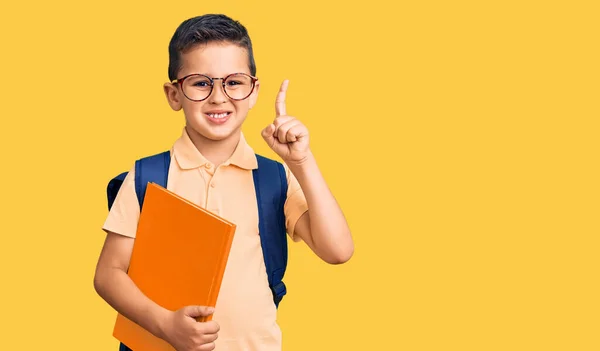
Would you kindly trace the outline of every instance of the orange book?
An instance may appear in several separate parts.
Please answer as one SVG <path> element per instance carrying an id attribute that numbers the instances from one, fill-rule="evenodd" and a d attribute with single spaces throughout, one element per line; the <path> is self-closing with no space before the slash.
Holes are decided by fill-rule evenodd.
<path id="1" fill-rule="evenodd" d="M 151 300 L 167 309 L 174 311 L 188 305 L 197 305 L 215 307 L 236 227 L 234 224 L 216 215 L 154 183 L 148 183 L 135 239 L 128 274 L 140 290 Z M 133 350 L 154 351 L 175 351 L 166 341 L 157 337 L 119 313 L 114 327 L 113 336 Z M 199 317 L 197 321 L 209 321 L 212 317 Z"/>

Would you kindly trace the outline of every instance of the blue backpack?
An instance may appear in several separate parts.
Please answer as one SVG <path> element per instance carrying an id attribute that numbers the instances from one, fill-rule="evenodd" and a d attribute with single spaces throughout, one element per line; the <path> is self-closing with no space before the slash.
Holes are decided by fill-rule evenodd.
<path id="1" fill-rule="evenodd" d="M 287 291 L 283 279 L 286 269 L 288 252 L 287 243 L 287 237 L 283 207 L 286 199 L 288 186 L 285 171 L 282 164 L 257 154 L 258 168 L 253 170 L 253 176 L 258 207 L 259 223 L 259 232 L 269 285 L 273 295 L 274 302 L 277 308 Z M 135 190 L 141 210 L 148 182 L 153 182 L 166 188 L 171 157 L 169 150 L 165 152 L 139 159 L 135 164 Z M 124 172 L 112 179 L 107 186 L 108 209 L 111 208 L 119 190 L 128 172 Z M 131 350 L 121 343 L 120 351 L 129 351 Z"/>

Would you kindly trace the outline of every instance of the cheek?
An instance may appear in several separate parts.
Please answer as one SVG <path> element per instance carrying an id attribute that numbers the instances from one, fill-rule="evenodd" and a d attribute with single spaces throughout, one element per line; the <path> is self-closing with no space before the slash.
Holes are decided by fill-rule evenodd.
<path id="1" fill-rule="evenodd" d="M 196 118 L 202 115 L 202 106 L 203 102 L 193 102 L 188 100 L 183 102 L 182 107 L 187 117 L 192 118 Z"/>
<path id="2" fill-rule="evenodd" d="M 247 100 L 243 100 L 245 101 L 240 101 L 235 103 L 235 107 L 237 112 L 240 113 L 246 113 L 249 109 L 249 101 Z"/>

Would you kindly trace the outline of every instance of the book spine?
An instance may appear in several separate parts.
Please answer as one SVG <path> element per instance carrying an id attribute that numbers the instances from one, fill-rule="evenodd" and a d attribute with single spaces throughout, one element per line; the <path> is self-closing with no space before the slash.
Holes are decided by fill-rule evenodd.
<path id="1" fill-rule="evenodd" d="M 218 297 L 221 285 L 225 271 L 234 235 L 236 230 L 236 226 L 234 224 L 226 235 L 227 240 L 223 241 L 220 254 L 221 259 L 220 259 L 217 270 L 212 283 L 210 293 L 209 292 L 208 305 L 210 307 L 215 307 Z M 201 317 L 200 322 L 206 322 L 212 320 L 212 315 L 209 316 Z"/>

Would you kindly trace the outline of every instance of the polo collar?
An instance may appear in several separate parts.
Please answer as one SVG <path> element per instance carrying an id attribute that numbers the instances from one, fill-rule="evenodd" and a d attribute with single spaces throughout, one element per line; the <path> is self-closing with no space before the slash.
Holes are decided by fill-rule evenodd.
<path id="1" fill-rule="evenodd" d="M 181 137 L 174 142 L 173 150 L 175 158 L 179 165 L 183 169 L 192 169 L 204 166 L 210 163 L 195 146 L 191 140 L 185 128 L 184 127 Z M 240 132 L 240 139 L 236 148 L 230 158 L 223 163 L 223 166 L 233 165 L 249 170 L 256 169 L 258 165 L 254 150 L 250 147 L 245 138 L 243 133 Z"/>

